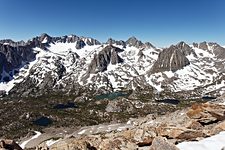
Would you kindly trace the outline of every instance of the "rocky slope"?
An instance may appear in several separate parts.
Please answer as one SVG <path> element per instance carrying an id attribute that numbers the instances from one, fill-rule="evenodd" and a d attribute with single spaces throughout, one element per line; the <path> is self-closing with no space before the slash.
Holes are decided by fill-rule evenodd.
<path id="1" fill-rule="evenodd" d="M 33 140 L 34 141 L 40 141 L 33 144 L 33 148 L 37 145 L 39 145 L 35 148 L 40 150 L 45 149 L 99 149 L 103 150 L 114 149 L 132 150 L 139 149 L 143 150 L 147 149 L 154 150 L 178 150 L 176 145 L 184 141 L 198 141 L 205 138 L 219 133 L 220 132 L 225 130 L 225 115 L 224 97 L 223 97 L 213 102 L 200 104 L 194 104 L 190 107 L 185 109 L 166 114 L 162 116 L 156 116 L 151 114 L 145 117 L 137 119 L 131 119 L 126 123 L 108 124 L 110 125 L 104 124 L 95 126 L 85 127 L 78 130 L 68 132 L 68 133 L 61 137 L 54 135 L 56 136 L 45 138 L 43 140 L 43 136 L 39 138 L 44 142 L 42 142 L 37 138 Z M 32 147 L 32 140 L 30 144 L 30 148 Z M 47 133 L 41 133 L 46 136 L 47 136 Z"/>

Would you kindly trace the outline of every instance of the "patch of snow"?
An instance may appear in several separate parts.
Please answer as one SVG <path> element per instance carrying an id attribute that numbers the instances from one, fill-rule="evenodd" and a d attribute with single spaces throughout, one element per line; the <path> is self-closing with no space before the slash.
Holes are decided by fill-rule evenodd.
<path id="1" fill-rule="evenodd" d="M 51 139 L 47 141 L 46 140 L 46 145 L 49 147 L 54 144 L 60 141 L 62 139 L 55 140 Z"/>
<path id="2" fill-rule="evenodd" d="M 128 120 L 126 124 L 131 125 L 129 124 L 133 124 L 132 123 L 130 119 L 129 122 Z"/>
<path id="3" fill-rule="evenodd" d="M 87 131 L 85 129 L 81 131 L 77 134 L 81 135 L 85 133 Z"/>
<path id="4" fill-rule="evenodd" d="M 120 127 L 116 130 L 118 131 L 122 131 L 128 128 L 125 126 L 124 127 Z"/>
<path id="5" fill-rule="evenodd" d="M 76 47 L 76 43 L 54 43 L 56 44 L 51 43 L 49 48 L 48 48 L 52 53 L 57 54 L 65 55 L 65 52 L 72 51 L 72 52 L 76 52 L 80 57 L 81 58 L 88 58 L 90 54 L 91 54 L 96 51 L 97 53 L 97 51 L 100 46 L 98 45 L 89 46 L 87 45 L 83 48 L 78 50 L 74 47 Z"/>
<path id="6" fill-rule="evenodd" d="M 105 131 L 109 132 L 113 131 L 112 130 L 111 126 L 110 128 L 109 126 L 107 130 Z"/>
<path id="7" fill-rule="evenodd" d="M 221 103 L 218 104 L 221 105 L 225 105 L 225 101 Z"/>
<path id="8" fill-rule="evenodd" d="M 172 78 L 174 75 L 175 74 L 171 71 L 165 71 L 164 73 L 163 71 L 164 75 L 165 73 L 168 78 Z"/>
<path id="9" fill-rule="evenodd" d="M 35 131 L 33 131 L 37 134 L 35 135 L 31 138 L 27 140 L 20 144 L 20 146 L 23 150 L 26 146 L 26 144 L 32 140 L 36 139 L 37 138 L 41 135 L 41 132 Z"/>
<path id="10" fill-rule="evenodd" d="M 43 44 L 48 42 L 48 41 L 47 37 L 45 37 L 42 42 Z"/>
<path id="11" fill-rule="evenodd" d="M 199 57 L 197 58 L 207 57 L 211 58 L 215 56 L 214 54 L 206 50 L 201 49 L 194 47 L 192 47 L 197 55 Z"/>
<path id="12" fill-rule="evenodd" d="M 146 123 L 147 125 L 152 124 L 155 122 L 152 120 L 150 121 L 149 121 Z"/>
<path id="13" fill-rule="evenodd" d="M 170 69 L 170 71 L 172 67 L 171 66 L 172 66 L 172 62 L 175 54 L 175 51 L 174 51 L 170 59 Z M 162 64 L 163 64 L 163 63 L 162 62 Z"/>
<path id="14" fill-rule="evenodd" d="M 98 129 L 100 129 L 105 128 L 103 126 L 99 126 Z"/>
<path id="15" fill-rule="evenodd" d="M 165 79 L 162 77 L 162 73 L 156 73 L 152 75 L 151 74 L 150 78 L 147 78 L 147 83 L 148 83 L 152 86 L 158 91 L 156 92 L 160 92 L 163 91 L 162 87 L 161 86 L 161 82 Z"/>
<path id="16" fill-rule="evenodd" d="M 193 54 L 192 52 L 191 54 L 187 56 L 188 60 L 191 61 L 196 60 L 196 58 Z"/>
<path id="17" fill-rule="evenodd" d="M 176 146 L 181 150 L 221 150 L 224 146 L 225 148 L 225 131 L 223 131 L 218 134 L 204 139 L 199 141 L 185 142 L 180 143 Z"/>
<path id="18" fill-rule="evenodd" d="M 186 113 L 180 113 L 181 116 L 185 114 Z"/>

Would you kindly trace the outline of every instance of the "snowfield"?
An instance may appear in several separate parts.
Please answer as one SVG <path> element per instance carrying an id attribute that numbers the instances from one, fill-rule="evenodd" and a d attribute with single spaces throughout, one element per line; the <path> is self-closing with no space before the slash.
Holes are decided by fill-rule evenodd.
<path id="1" fill-rule="evenodd" d="M 225 150 L 225 131 L 223 131 L 218 134 L 204 139 L 197 142 L 183 142 L 178 144 L 177 147 L 181 150 L 223 150 L 223 147 Z"/>
<path id="2" fill-rule="evenodd" d="M 35 131 L 36 135 L 35 135 L 29 139 L 25 141 L 20 144 L 20 146 L 23 150 L 25 148 L 27 143 L 28 143 L 32 140 L 36 139 L 37 138 L 41 135 L 41 133 L 37 131 Z"/>

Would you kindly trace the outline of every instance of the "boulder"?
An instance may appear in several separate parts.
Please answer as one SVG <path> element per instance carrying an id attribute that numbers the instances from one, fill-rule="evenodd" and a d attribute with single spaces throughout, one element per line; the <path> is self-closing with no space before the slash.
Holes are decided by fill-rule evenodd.
<path id="1" fill-rule="evenodd" d="M 223 121 L 221 122 L 212 128 L 211 133 L 209 134 L 213 135 L 217 134 L 222 131 L 225 131 L 225 121 Z"/>
<path id="2" fill-rule="evenodd" d="M 142 141 L 144 133 L 144 130 L 142 129 L 137 129 L 134 136 L 134 140 L 138 141 Z"/>
<path id="3" fill-rule="evenodd" d="M 7 139 L 2 139 L 4 140 L 0 140 L 0 147 L 1 149 L 10 150 L 22 150 L 22 149 L 15 141 Z"/>
<path id="4" fill-rule="evenodd" d="M 188 110 L 187 115 L 189 118 L 194 119 L 198 122 L 202 124 L 203 125 L 207 125 L 215 123 L 219 121 L 225 120 L 225 106 L 213 104 L 207 103 L 203 103 L 205 104 L 196 104 L 192 105 L 190 109 Z"/>
<path id="5" fill-rule="evenodd" d="M 151 145 L 149 150 L 180 150 L 173 144 L 168 142 L 167 139 L 160 136 L 159 136 L 155 138 L 154 139 L 152 143 L 152 145 Z"/>

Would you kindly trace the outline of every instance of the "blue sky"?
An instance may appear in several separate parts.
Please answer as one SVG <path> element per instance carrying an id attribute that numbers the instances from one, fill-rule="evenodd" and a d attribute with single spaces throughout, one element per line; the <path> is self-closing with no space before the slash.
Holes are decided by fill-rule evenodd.
<path id="1" fill-rule="evenodd" d="M 167 46 L 181 41 L 185 41 L 189 43 L 204 41 L 215 41 L 225 46 L 225 0 L 0 0 L 1 3 L 0 8 L 0 39 L 10 38 L 14 40 L 26 40 L 43 33 L 47 33 L 53 36 L 59 36 L 71 34 L 75 34 L 81 36 L 90 36 L 104 42 L 110 37 L 125 40 L 131 36 L 135 36 L 143 41 L 148 41 L 157 46 Z"/>

